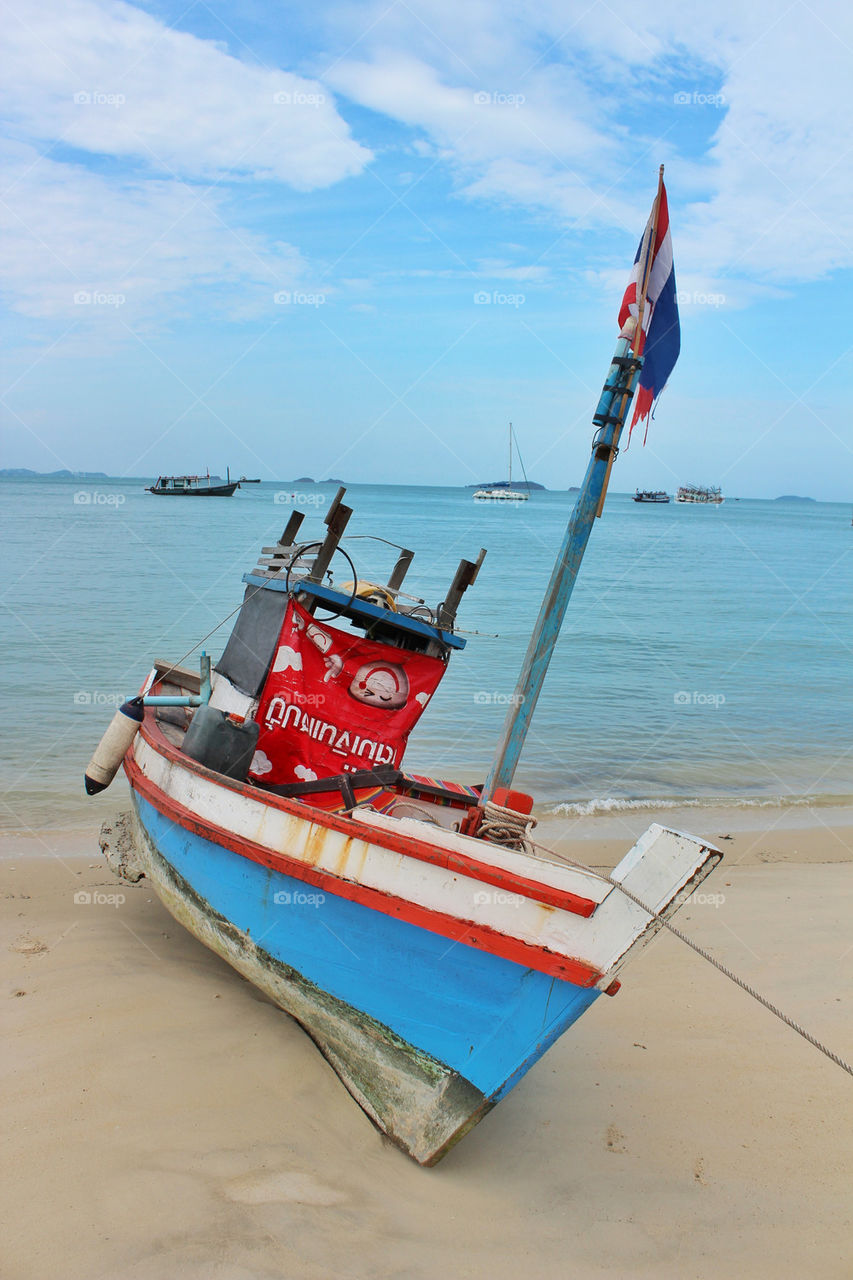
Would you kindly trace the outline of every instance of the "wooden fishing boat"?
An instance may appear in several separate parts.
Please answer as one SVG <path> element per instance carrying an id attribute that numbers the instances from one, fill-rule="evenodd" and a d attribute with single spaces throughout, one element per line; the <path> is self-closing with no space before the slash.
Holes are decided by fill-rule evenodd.
<path id="1" fill-rule="evenodd" d="M 301 513 L 295 511 L 279 540 L 244 577 L 245 594 L 231 635 L 216 665 L 203 653 L 199 672 L 157 660 L 137 695 L 118 711 L 87 770 L 87 792 L 102 791 L 123 762 L 134 809 L 102 830 L 102 847 L 115 874 L 133 881 L 145 876 L 174 917 L 299 1021 L 369 1118 L 417 1162 L 431 1166 L 487 1113 L 601 994 L 615 995 L 625 962 L 644 947 L 723 855 L 704 841 L 653 824 L 608 877 L 560 858 L 533 840 L 532 798 L 513 788 L 514 771 L 596 513 L 600 510 L 639 367 L 625 326 L 596 413 L 592 457 L 561 547 L 489 775 L 481 787 L 410 773 L 402 765 L 406 742 L 453 657 L 466 648 L 455 621 L 464 593 L 476 582 L 485 552 L 461 562 L 443 600 L 432 608 L 401 591 L 414 554 L 403 546 L 385 583 L 362 582 L 341 543 L 351 513 L 340 488 L 326 515 L 323 542 L 300 541 Z M 352 580 L 337 582 L 341 557 Z"/>
<path id="2" fill-rule="evenodd" d="M 231 482 L 229 469 L 226 483 L 212 483 L 209 472 L 202 476 L 194 475 L 160 476 L 154 485 L 145 490 L 158 496 L 188 496 L 231 497 L 240 486 L 240 481 Z"/>
<path id="3" fill-rule="evenodd" d="M 719 487 L 705 487 L 692 485 L 679 486 L 676 496 L 676 502 L 683 504 L 702 504 L 721 505 L 725 500 Z"/>
<path id="4" fill-rule="evenodd" d="M 638 503 L 643 503 L 664 504 L 670 502 L 670 496 L 664 491 L 653 491 L 636 489 L 633 500 Z"/>

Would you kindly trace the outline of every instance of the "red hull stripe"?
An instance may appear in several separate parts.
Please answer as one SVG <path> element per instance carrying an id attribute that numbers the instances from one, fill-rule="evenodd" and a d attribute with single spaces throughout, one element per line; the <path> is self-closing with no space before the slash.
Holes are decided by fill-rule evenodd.
<path id="1" fill-rule="evenodd" d="M 324 890 L 466 945 L 482 949 L 527 968 L 531 968 L 587 988 L 593 986 L 602 976 L 601 972 L 580 960 L 560 956 L 548 950 L 505 935 L 487 926 L 474 924 L 391 895 L 344 879 L 267 848 L 205 821 L 161 790 L 144 775 L 135 760 L 131 750 L 125 758 L 125 770 L 132 788 L 174 823 L 238 855 Z"/>
<path id="2" fill-rule="evenodd" d="M 528 879 L 479 861 L 467 855 L 433 846 L 403 834 L 374 829 L 337 814 L 291 799 L 261 792 L 256 788 L 226 779 L 192 760 L 171 744 L 147 712 L 140 733 L 156 752 L 191 772 L 195 772 L 254 801 L 359 839 L 369 838 L 370 842 L 398 853 L 451 870 L 455 873 L 500 889 L 587 918 L 592 916 L 598 904 L 594 900 Z"/>

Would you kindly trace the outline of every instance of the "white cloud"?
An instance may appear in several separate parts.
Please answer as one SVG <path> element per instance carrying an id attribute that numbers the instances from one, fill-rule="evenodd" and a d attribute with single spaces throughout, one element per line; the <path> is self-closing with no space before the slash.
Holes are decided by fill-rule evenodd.
<path id="1" fill-rule="evenodd" d="M 5 55 L 0 101 L 15 140 L 4 153 L 4 191 L 0 211 L 3 241 L 0 253 L 7 298 L 15 309 L 31 317 L 73 319 L 85 329 L 126 336 L 128 324 L 153 323 L 176 310 L 175 298 L 201 287 L 207 305 L 241 319 L 270 310 L 276 290 L 310 283 L 308 266 L 294 246 L 245 229 L 233 198 L 248 180 L 284 182 L 301 191 L 328 185 L 360 172 L 371 154 L 353 140 L 328 91 L 316 81 L 238 61 L 214 42 L 173 30 L 140 9 L 112 0 L 48 0 L 3 20 L 0 39 Z"/>
<path id="2" fill-rule="evenodd" d="M 689 272 L 704 272 L 714 281 L 733 276 L 758 284 L 812 280 L 853 263 L 853 175 L 844 158 L 853 142 L 853 78 L 849 73 L 853 10 L 821 1 L 783 6 L 763 0 L 748 5 L 726 0 L 704 9 L 685 8 L 681 0 L 619 0 L 568 9 L 563 0 L 550 0 L 525 11 L 509 0 L 459 5 L 447 0 L 423 0 L 416 11 L 406 6 L 335 9 L 341 46 L 358 34 L 357 56 L 345 56 L 332 68 L 332 82 L 354 100 L 422 131 L 422 151 L 440 155 L 466 197 L 541 210 L 583 229 L 629 230 L 638 235 L 648 212 L 657 162 L 667 161 L 678 263 Z M 679 89 L 691 98 L 684 106 L 673 101 Z"/>
<path id="3" fill-rule="evenodd" d="M 240 62 L 211 41 L 173 30 L 140 9 L 112 0 L 45 0 L 22 16 L 9 13 L 1 27 L 5 67 L 1 100 L 19 135 L 30 139 L 59 140 L 91 153 L 134 158 L 156 172 L 196 177 L 248 176 L 282 181 L 302 191 L 324 186 L 361 171 L 371 154 L 351 139 L 346 122 L 338 115 L 328 90 L 317 81 Z"/>
<path id="4" fill-rule="evenodd" d="M 196 286 L 215 292 L 222 307 L 233 307 L 233 291 L 274 315 L 274 291 L 305 279 L 309 268 L 295 248 L 282 242 L 273 245 L 238 225 L 223 191 L 204 192 L 178 181 L 107 177 L 79 166 L 44 158 L 27 145 L 6 150 L 5 175 L 8 187 L 0 204 L 0 266 L 7 294 L 18 311 L 29 316 L 67 318 L 103 329 L 137 322 L 141 317 L 156 320 L 163 301 Z"/>

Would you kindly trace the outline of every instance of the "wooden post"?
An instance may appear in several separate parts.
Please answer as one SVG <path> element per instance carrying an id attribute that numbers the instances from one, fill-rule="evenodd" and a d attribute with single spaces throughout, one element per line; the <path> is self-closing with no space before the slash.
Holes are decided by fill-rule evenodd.
<path id="1" fill-rule="evenodd" d="M 387 588 L 390 592 L 395 593 L 399 591 L 407 573 L 415 553 L 411 550 L 403 548 L 388 580 Z"/>
<path id="2" fill-rule="evenodd" d="M 326 537 L 318 551 L 307 579 L 317 583 L 321 582 L 352 514 L 352 509 L 342 504 L 342 499 L 346 491 L 342 486 L 337 492 L 324 519 L 328 530 Z"/>
<path id="3" fill-rule="evenodd" d="M 626 407 L 630 404 L 640 365 L 629 353 L 630 338 L 619 339 L 593 422 L 598 426 L 586 475 L 570 518 L 518 679 L 492 766 L 482 791 L 481 805 L 491 799 L 497 789 L 510 787 L 559 634 L 608 476 L 623 424 Z"/>

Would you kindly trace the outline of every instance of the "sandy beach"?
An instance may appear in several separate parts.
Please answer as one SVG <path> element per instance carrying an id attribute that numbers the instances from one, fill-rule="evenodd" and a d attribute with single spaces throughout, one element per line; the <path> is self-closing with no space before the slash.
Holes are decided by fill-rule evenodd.
<path id="1" fill-rule="evenodd" d="M 853 1090 L 850 1078 L 671 936 L 662 935 L 626 970 L 620 995 L 599 1001 L 483 1123 L 433 1171 L 419 1169 L 379 1136 L 298 1026 L 174 923 L 145 884 L 120 885 L 100 861 L 95 825 L 87 831 L 8 837 L 2 847 L 6 1132 L 2 1275 L 8 1280 L 186 1277 L 223 1280 L 361 1278 L 585 1277 L 850 1277 L 851 1271 L 849 1172 Z M 853 827 L 823 815 L 767 816 L 715 813 L 693 828 L 719 838 L 727 859 L 705 885 L 707 899 L 684 906 L 678 925 L 839 1052 L 851 1058 Z M 586 825 L 543 822 L 542 837 L 592 865 L 608 865 L 631 841 L 614 830 L 597 840 Z"/>

